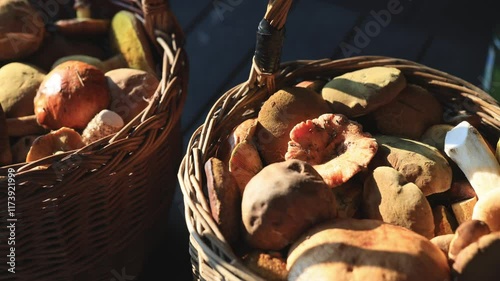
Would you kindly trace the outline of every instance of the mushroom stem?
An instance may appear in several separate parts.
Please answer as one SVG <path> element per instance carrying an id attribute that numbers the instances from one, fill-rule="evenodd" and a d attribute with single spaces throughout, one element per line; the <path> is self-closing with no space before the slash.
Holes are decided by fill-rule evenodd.
<path id="1" fill-rule="evenodd" d="M 10 137 L 20 137 L 30 135 L 39 135 L 47 133 L 49 130 L 44 128 L 37 123 L 36 115 L 27 116 L 11 118 L 6 119 L 7 129 L 7 135 Z"/>
<path id="2" fill-rule="evenodd" d="M 76 18 L 91 18 L 91 13 L 90 4 L 88 1 L 84 0 L 75 0 L 75 2 L 73 8 L 75 9 L 76 13 Z"/>
<path id="3" fill-rule="evenodd" d="M 446 133 L 444 148 L 445 152 L 459 167 L 467 178 L 474 189 L 479 200 L 489 191 L 498 187 L 500 180 L 500 165 L 487 142 L 484 139 L 478 130 L 465 120 Z"/>

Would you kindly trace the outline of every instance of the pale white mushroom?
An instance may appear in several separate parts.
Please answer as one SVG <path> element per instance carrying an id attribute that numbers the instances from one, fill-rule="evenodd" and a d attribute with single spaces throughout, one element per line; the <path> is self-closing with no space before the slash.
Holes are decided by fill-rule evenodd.
<path id="1" fill-rule="evenodd" d="M 86 127 L 82 133 L 82 138 L 85 144 L 89 144 L 95 141 L 117 132 L 124 126 L 124 122 L 122 118 L 116 113 L 108 109 L 104 109 L 94 116 L 92 120 L 88 123 Z"/>
<path id="2" fill-rule="evenodd" d="M 469 123 L 467 121 L 463 121 L 446 133 L 444 148 L 445 152 L 461 169 L 475 191 L 479 200 L 487 193 L 493 189 L 500 188 L 500 165 L 491 149 L 479 131 Z"/>

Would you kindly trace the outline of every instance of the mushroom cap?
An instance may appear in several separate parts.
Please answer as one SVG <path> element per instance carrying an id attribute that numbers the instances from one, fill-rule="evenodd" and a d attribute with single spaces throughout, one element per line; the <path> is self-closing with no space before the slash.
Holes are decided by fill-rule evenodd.
<path id="1" fill-rule="evenodd" d="M 129 68 L 140 69 L 150 73 L 156 75 L 155 66 L 149 41 L 144 28 L 141 23 L 132 12 L 124 10 L 119 10 L 113 17 L 111 21 L 110 40 L 112 48 L 117 54 L 121 54 L 127 63 Z"/>
<path id="2" fill-rule="evenodd" d="M 73 150 L 81 148 L 84 146 L 81 136 L 78 132 L 73 129 L 67 127 L 63 127 L 59 129 L 38 137 L 34 140 L 28 153 L 26 157 L 26 162 L 32 162 L 40 159 L 45 157 L 53 155 L 58 152 L 64 152 Z"/>
<path id="3" fill-rule="evenodd" d="M 445 254 L 435 245 L 424 237 L 405 228 L 376 220 L 338 219 L 317 225 L 304 233 L 290 248 L 287 260 L 288 276 L 289 281 L 331 280 L 342 281 L 362 280 L 379 281 L 400 280 L 398 281 L 449 280 L 449 268 Z"/>
<path id="4" fill-rule="evenodd" d="M 421 137 L 425 130 L 431 126 L 442 122 L 443 109 L 441 104 L 433 94 L 421 86 L 413 84 L 408 84 L 391 102 L 378 108 L 373 113 L 379 132 L 383 134 L 392 135 L 413 139 L 417 139 Z"/>
<path id="5" fill-rule="evenodd" d="M 110 90 L 111 98 L 109 109 L 119 114 L 123 119 L 126 125 L 140 113 L 149 105 L 149 102 L 155 93 L 158 87 L 160 82 L 155 75 L 146 71 L 138 69 L 126 68 L 121 68 L 108 71 L 105 74 L 109 90 Z"/>
<path id="6" fill-rule="evenodd" d="M 285 160 L 285 156 L 290 138 L 289 134 L 295 125 L 305 120 L 316 118 L 321 115 L 330 112 L 329 106 L 322 98 L 319 94 L 310 89 L 298 87 L 288 87 L 279 90 L 272 94 L 263 104 L 258 115 L 258 122 L 255 134 L 256 143 L 265 164 L 269 164 Z"/>
<path id="7" fill-rule="evenodd" d="M 389 135 L 375 135 L 378 145 L 378 149 L 377 153 L 370 164 L 371 167 L 382 166 L 390 166 L 394 168 L 404 175 L 407 181 L 415 183 L 421 189 L 425 196 L 449 190 L 452 182 L 452 170 L 450 164 L 439 150 L 434 147 L 418 141 Z"/>
<path id="8" fill-rule="evenodd" d="M 412 183 L 407 182 L 403 175 L 391 167 L 384 166 L 380 166 L 373 171 L 372 175 L 367 178 L 364 183 L 363 196 L 363 208 L 365 218 L 379 220 L 409 229 L 429 239 L 434 237 L 434 219 L 431 207 L 429 203 L 419 187 Z"/>
<path id="9" fill-rule="evenodd" d="M 391 67 L 376 66 L 353 71 L 335 77 L 326 84 L 322 89 L 322 96 L 330 105 L 333 112 L 343 114 L 350 118 L 361 116 L 367 114 L 392 101 L 407 85 L 405 77 L 399 69 Z"/>
<path id="10" fill-rule="evenodd" d="M 472 243 L 476 242 L 479 238 L 491 232 L 490 229 L 486 223 L 479 220 L 473 219 L 462 223 L 459 225 L 455 232 L 454 236 L 450 243 L 448 255 L 451 260 L 454 260 L 459 253 L 463 249 Z"/>
<path id="11" fill-rule="evenodd" d="M 0 67 L 0 85 L 2 85 L 2 89 L 0 92 L 0 102 L 5 112 L 7 118 L 27 116 L 34 114 L 34 109 L 33 100 L 40 85 L 46 74 L 43 70 L 33 65 L 25 63 L 13 62 Z"/>
<path id="12" fill-rule="evenodd" d="M 37 10 L 26 0 L 0 0 L 0 20 L 1 24 L 0 33 L 0 61 L 5 60 L 14 60 L 22 58 L 32 54 L 41 46 L 46 30 L 43 18 L 39 16 Z"/>
<path id="13" fill-rule="evenodd" d="M 482 236 L 476 241 L 460 251 L 453 264 L 453 270 L 454 280 L 459 281 L 498 281 L 500 274 L 499 258 L 500 248 L 500 231 L 496 231 Z"/>
<path id="14" fill-rule="evenodd" d="M 68 127 L 76 129 L 84 129 L 92 118 L 102 110 L 108 107 L 110 100 L 110 96 L 108 86 L 103 72 L 97 68 L 89 64 L 77 61 L 68 61 L 59 65 L 46 75 L 34 99 L 35 114 L 37 117 L 37 122 L 45 128 L 56 129 L 63 127 Z"/>
<path id="15" fill-rule="evenodd" d="M 448 255 L 449 249 L 450 244 L 455 235 L 453 234 L 443 234 L 434 237 L 430 239 L 430 241 L 442 250 L 445 255 Z"/>
<path id="16" fill-rule="evenodd" d="M 376 153 L 378 145 L 375 139 L 368 132 L 363 132 L 361 124 L 350 120 L 345 116 L 341 114 L 334 114 L 326 113 L 314 119 L 301 122 L 294 126 L 290 133 L 290 140 L 288 144 L 288 149 L 285 155 L 285 159 L 297 159 L 311 163 L 331 188 L 347 182 L 353 176 L 363 169 L 367 168 L 369 163 Z"/>
<path id="17" fill-rule="evenodd" d="M 211 214 L 225 239 L 230 243 L 235 242 L 240 237 L 241 221 L 241 195 L 237 185 L 233 177 L 230 173 L 226 165 L 219 158 L 212 157 L 205 163 L 204 167 L 207 183 L 207 188 Z"/>
<path id="18" fill-rule="evenodd" d="M 299 160 L 288 160 L 267 165 L 249 181 L 243 193 L 241 207 L 246 241 L 252 246 L 258 249 L 269 250 L 279 250 L 287 246 L 300 236 L 302 232 L 317 223 L 337 217 L 336 203 L 334 195 L 319 175 L 310 164 Z"/>
<path id="19" fill-rule="evenodd" d="M 57 20 L 54 24 L 56 27 L 58 32 L 66 36 L 93 36 L 106 34 L 109 30 L 110 26 L 110 20 L 108 19 L 77 18 L 71 19 L 63 19 Z"/>
<path id="20" fill-rule="evenodd" d="M 238 186 L 241 193 L 243 193 L 245 188 L 248 183 L 263 167 L 263 165 L 258 151 L 253 142 L 247 140 L 243 140 L 242 142 L 238 143 L 232 151 L 231 156 L 228 163 L 230 172 L 233 176 Z"/>
<path id="21" fill-rule="evenodd" d="M 230 158 L 232 152 L 237 145 L 243 141 L 253 141 L 257 125 L 257 118 L 251 118 L 243 121 L 234 127 L 231 133 L 227 137 L 227 138 L 218 148 L 216 153 L 219 158 L 223 161 L 227 162 Z"/>

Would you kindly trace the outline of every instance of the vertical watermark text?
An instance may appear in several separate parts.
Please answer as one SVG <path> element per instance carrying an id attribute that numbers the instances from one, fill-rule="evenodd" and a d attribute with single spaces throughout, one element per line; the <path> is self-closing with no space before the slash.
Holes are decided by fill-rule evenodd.
<path id="1" fill-rule="evenodd" d="M 7 215 L 8 213 L 6 224 L 7 222 L 8 236 L 7 240 L 8 248 L 7 260 L 8 268 L 9 273 L 15 273 L 16 267 L 16 224 L 17 220 L 16 215 L 16 201 L 15 203 L 16 195 L 16 189 L 15 170 L 12 168 L 8 168 L 8 183 L 7 211 Z"/>

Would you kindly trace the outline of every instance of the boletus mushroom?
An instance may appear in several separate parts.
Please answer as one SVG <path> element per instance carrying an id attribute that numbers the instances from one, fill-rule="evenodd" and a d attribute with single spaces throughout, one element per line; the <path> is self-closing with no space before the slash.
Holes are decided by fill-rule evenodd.
<path id="1" fill-rule="evenodd" d="M 316 118 L 321 115 L 329 112 L 329 107 L 325 100 L 318 94 L 311 89 L 298 87 L 288 87 L 279 90 L 272 94 L 263 104 L 260 110 L 257 118 L 258 122 L 255 134 L 255 140 L 265 165 L 285 160 L 285 156 L 290 138 L 290 132 L 296 124 L 306 120 Z"/>
<path id="2" fill-rule="evenodd" d="M 424 237 L 412 231 L 402 227 L 376 220 L 358 219 L 349 219 L 345 218 L 319 224 L 304 232 L 301 236 L 290 248 L 287 259 L 288 281 L 332 280 L 339 281 L 365 280 L 374 281 L 418 281 L 429 280 L 442 281 L 449 280 L 450 270 L 445 254 L 434 244 Z"/>
<path id="3" fill-rule="evenodd" d="M 337 217 L 336 201 L 333 193 L 313 167 L 306 162 L 299 160 L 288 160 L 267 165 L 248 182 L 243 193 L 241 208 L 245 240 L 254 248 L 265 250 L 280 250 L 292 243 L 306 230 L 316 224 Z"/>
<path id="4" fill-rule="evenodd" d="M 459 252 L 453 264 L 453 280 L 460 281 L 497 281 L 500 275 L 499 257 L 500 249 L 500 231 L 496 231 L 482 236 L 475 242 L 470 244 Z"/>
<path id="5" fill-rule="evenodd" d="M 375 169 L 372 174 L 365 180 L 363 192 L 363 208 L 365 218 L 379 220 L 409 229 L 429 239 L 434 238 L 434 231 L 435 227 L 433 213 L 430 205 L 420 188 L 413 183 L 409 183 L 404 176 L 392 167 L 380 166 Z"/>
<path id="6" fill-rule="evenodd" d="M 76 129 L 84 129 L 92 118 L 102 110 L 108 108 L 110 101 L 110 95 L 108 86 L 103 72 L 95 67 L 86 63 L 75 61 L 68 61 L 59 65 L 47 74 L 42 82 L 38 91 L 34 99 L 35 114 L 37 118 L 37 122 L 46 128 L 54 130 L 63 127 L 68 127 Z"/>
<path id="7" fill-rule="evenodd" d="M 121 116 L 125 124 L 129 123 L 133 119 L 139 114 L 148 106 L 160 83 L 159 79 L 153 74 L 144 70 L 129 68 L 120 68 L 106 71 L 105 75 L 109 90 L 110 90 L 111 98 L 109 109 L 115 112 Z"/>
<path id="8" fill-rule="evenodd" d="M 39 16 L 37 11 L 28 0 L 0 0 L 0 21 L 1 25 L 0 32 L 0 61 L 4 60 L 11 61 L 23 58 L 32 54 L 41 46 L 46 29 L 42 17 Z"/>
<path id="9" fill-rule="evenodd" d="M 101 35 L 105 34 L 109 31 L 110 23 L 110 19 L 96 19 L 91 17 L 90 2 L 87 0 L 75 0 L 73 7 L 76 13 L 76 18 L 68 19 L 63 19 L 57 20 L 54 24 L 57 29 L 57 32 L 66 36 L 78 36 Z"/>

